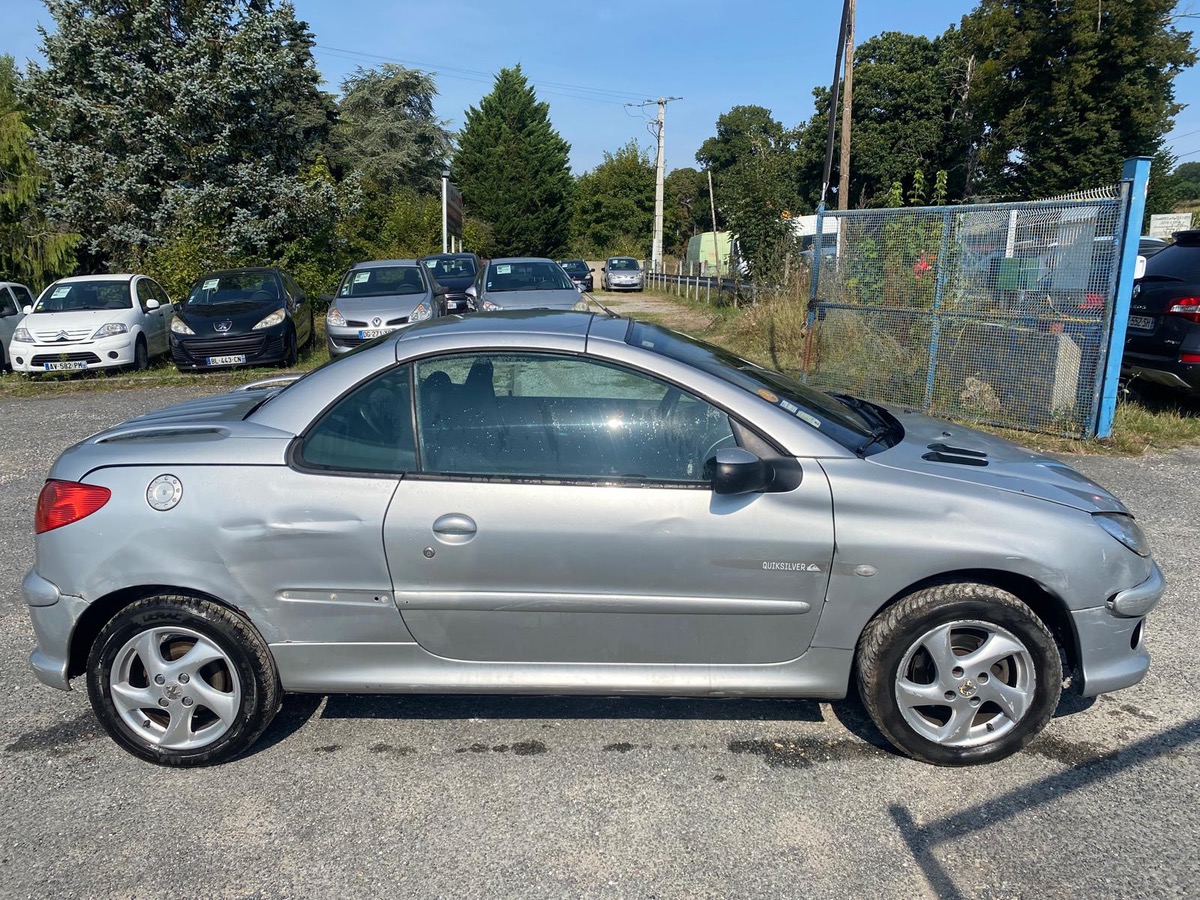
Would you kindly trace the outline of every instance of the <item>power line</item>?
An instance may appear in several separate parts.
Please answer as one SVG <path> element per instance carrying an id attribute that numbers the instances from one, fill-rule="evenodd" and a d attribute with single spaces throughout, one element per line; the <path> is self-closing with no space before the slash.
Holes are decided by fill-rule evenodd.
<path id="1" fill-rule="evenodd" d="M 362 51 L 316 44 L 313 48 L 338 57 L 355 61 L 362 59 L 390 62 L 424 70 L 434 74 L 463 80 L 487 83 L 493 80 L 495 73 L 452 66 L 442 66 Z M 530 80 L 532 84 L 544 89 L 545 93 L 619 105 L 631 98 L 646 96 L 641 92 L 623 91 L 544 80 Z"/>
<path id="2" fill-rule="evenodd" d="M 1195 130 L 1171 137 L 1167 141 L 1168 144 L 1172 144 L 1181 139 L 1187 137 L 1198 134 L 1200 134 L 1200 128 Z"/>

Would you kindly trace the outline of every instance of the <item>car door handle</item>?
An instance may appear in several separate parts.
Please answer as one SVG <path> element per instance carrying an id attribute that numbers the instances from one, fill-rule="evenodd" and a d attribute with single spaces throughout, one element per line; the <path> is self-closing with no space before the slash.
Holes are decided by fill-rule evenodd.
<path id="1" fill-rule="evenodd" d="M 433 522 L 433 532 L 441 542 L 452 544 L 461 544 L 471 540 L 475 536 L 477 529 L 476 523 L 470 517 L 463 514 L 454 513 L 441 516 Z"/>

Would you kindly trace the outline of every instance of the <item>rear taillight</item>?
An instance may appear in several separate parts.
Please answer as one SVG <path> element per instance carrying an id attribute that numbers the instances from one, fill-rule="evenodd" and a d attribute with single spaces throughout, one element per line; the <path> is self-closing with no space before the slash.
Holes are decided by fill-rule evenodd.
<path id="1" fill-rule="evenodd" d="M 73 523 L 95 512 L 104 506 L 111 496 L 111 491 L 104 487 L 60 480 L 49 480 L 44 484 L 38 499 L 35 516 L 35 532 L 39 534 Z"/>
<path id="2" fill-rule="evenodd" d="M 1173 301 L 1172 305 L 1166 309 L 1166 314 L 1169 315 L 1182 317 L 1191 322 L 1200 323 L 1200 297 L 1194 296 L 1179 298 Z"/>
<path id="3" fill-rule="evenodd" d="M 1180 362 L 1187 364 L 1200 364 L 1200 354 L 1190 353 L 1182 353 L 1180 356 Z"/>

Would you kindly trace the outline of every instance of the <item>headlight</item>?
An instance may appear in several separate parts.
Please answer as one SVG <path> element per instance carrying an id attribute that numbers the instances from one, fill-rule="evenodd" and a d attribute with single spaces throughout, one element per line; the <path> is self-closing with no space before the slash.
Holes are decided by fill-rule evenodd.
<path id="1" fill-rule="evenodd" d="M 15 329 L 12 336 L 13 341 L 24 343 L 34 343 L 33 338 L 29 330 L 22 326 Z"/>
<path id="2" fill-rule="evenodd" d="M 278 309 L 270 314 L 254 325 L 252 330 L 258 330 L 272 327 L 279 324 L 284 321 L 286 313 L 284 309 Z"/>
<path id="3" fill-rule="evenodd" d="M 110 322 L 100 327 L 93 335 L 93 339 L 95 339 L 127 333 L 129 329 L 124 323 L 114 322 Z"/>
<path id="4" fill-rule="evenodd" d="M 422 301 L 413 309 L 408 318 L 410 323 L 418 322 L 426 320 L 430 318 L 432 314 L 431 306 L 426 301 Z"/>
<path id="5" fill-rule="evenodd" d="M 576 311 L 586 312 L 591 309 L 587 300 L 582 298 L 574 305 L 573 309 Z"/>
<path id="6" fill-rule="evenodd" d="M 346 320 L 342 312 L 335 307 L 331 307 L 327 313 L 327 324 L 336 327 L 346 327 Z"/>
<path id="7" fill-rule="evenodd" d="M 1093 514 L 1094 521 L 1113 537 L 1134 552 L 1143 557 L 1149 557 L 1151 552 L 1148 541 L 1143 531 L 1130 515 L 1111 513 Z"/>
<path id="8" fill-rule="evenodd" d="M 194 335 L 194 331 L 181 319 L 177 317 L 174 317 L 171 322 L 170 329 L 173 333 L 184 335 Z"/>
<path id="9" fill-rule="evenodd" d="M 480 300 L 482 311 L 497 311 L 502 309 L 501 306 L 487 299 Z"/>

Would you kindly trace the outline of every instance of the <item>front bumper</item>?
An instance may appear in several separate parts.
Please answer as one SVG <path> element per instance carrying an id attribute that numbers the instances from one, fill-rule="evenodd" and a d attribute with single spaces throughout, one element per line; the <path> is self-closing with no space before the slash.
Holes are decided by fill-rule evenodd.
<path id="1" fill-rule="evenodd" d="M 286 323 L 240 335 L 226 336 L 189 336 L 172 333 L 170 340 L 172 360 L 179 369 L 227 368 L 237 366 L 259 366 L 283 362 L 286 354 Z M 211 358 L 245 356 L 244 362 L 226 363 L 208 363 Z"/>
<path id="2" fill-rule="evenodd" d="M 1115 594 L 1104 606 L 1072 611 L 1073 624 L 1078 643 L 1079 668 L 1082 676 L 1081 692 L 1083 696 L 1092 696 L 1122 689 L 1134 685 L 1144 677 L 1149 667 L 1150 657 L 1144 643 L 1145 617 L 1159 601 L 1165 588 L 1165 581 L 1157 564 L 1153 564 L 1151 575 L 1140 584 Z"/>
<path id="3" fill-rule="evenodd" d="M 643 283 L 641 279 L 634 281 L 609 281 L 609 290 L 614 291 L 626 290 L 639 291 L 643 289 Z"/>
<path id="4" fill-rule="evenodd" d="M 135 360 L 134 334 L 126 333 L 119 335 L 92 340 L 74 342 L 34 343 L 10 342 L 9 357 L 14 371 L 29 373 L 47 372 L 46 364 L 57 364 L 63 362 L 74 364 L 70 370 L 86 370 L 110 368 L 132 365 Z"/>
<path id="5" fill-rule="evenodd" d="M 408 323 L 390 325 L 361 327 L 357 326 L 331 326 L 326 324 L 326 343 L 330 357 L 340 356 L 375 338 L 373 337 L 362 337 L 361 332 L 373 330 L 389 333 L 393 333 L 408 327 Z"/>
<path id="6" fill-rule="evenodd" d="M 81 598 L 61 594 L 57 586 L 30 569 L 22 583 L 22 590 L 27 603 L 37 643 L 29 658 L 34 674 L 42 683 L 61 690 L 70 690 L 68 670 L 70 657 L 70 645 L 75 626 L 89 603 Z"/>

